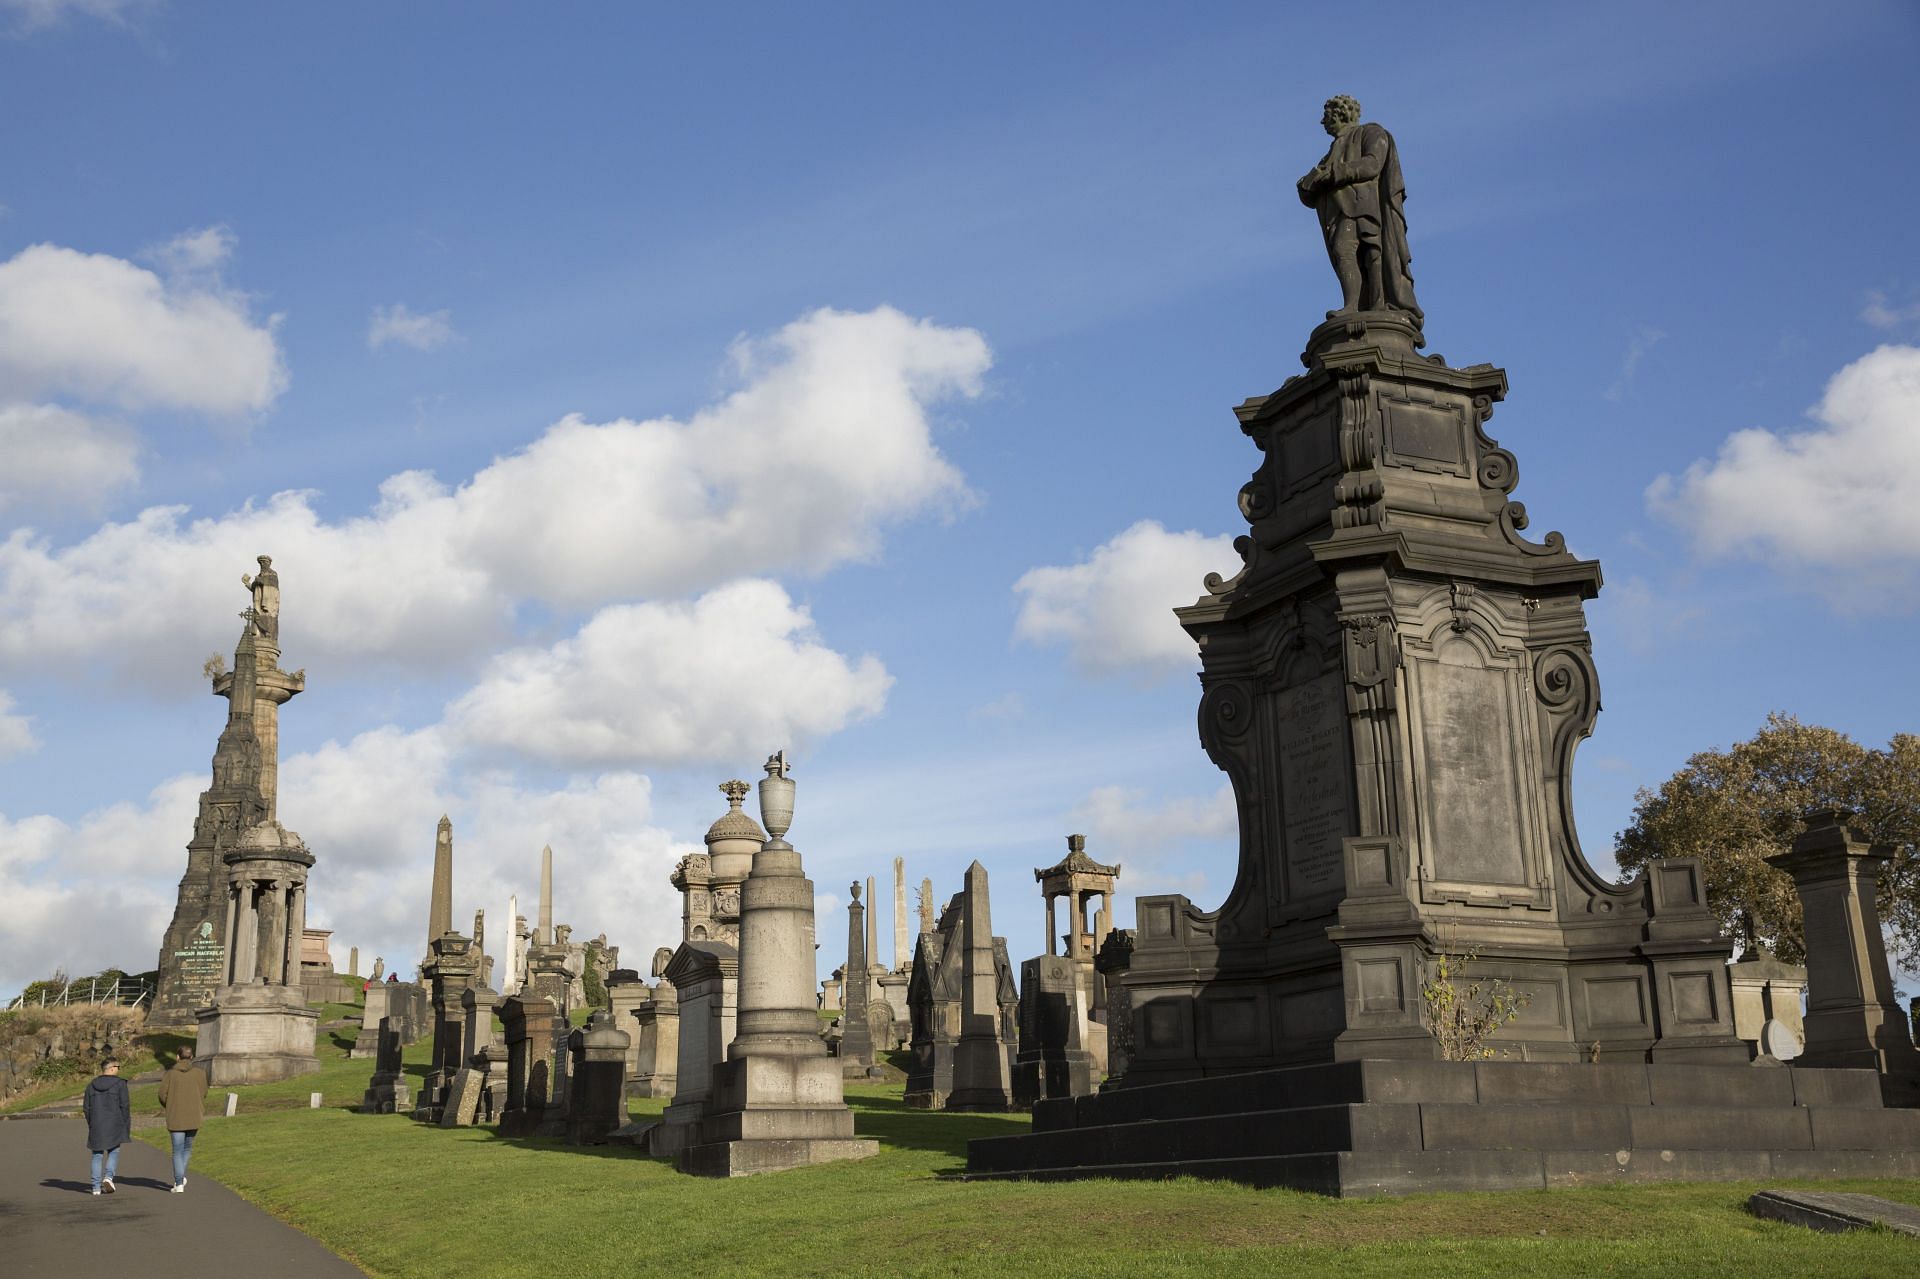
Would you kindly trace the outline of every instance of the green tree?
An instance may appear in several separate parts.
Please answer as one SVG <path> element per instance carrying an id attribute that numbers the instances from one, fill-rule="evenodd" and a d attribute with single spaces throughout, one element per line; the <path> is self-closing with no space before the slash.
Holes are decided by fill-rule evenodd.
<path id="1" fill-rule="evenodd" d="M 588 1005 L 598 1008 L 608 1008 L 610 1005 L 600 971 L 602 952 L 599 942 L 595 940 L 587 943 L 582 976 L 583 989 Z"/>
<path id="2" fill-rule="evenodd" d="M 1729 936 L 1766 942 L 1784 962 L 1804 962 L 1801 908 L 1789 876 L 1765 864 L 1764 857 L 1786 850 L 1801 829 L 1804 811 L 1820 805 L 1842 805 L 1860 813 L 1850 824 L 1874 842 L 1894 845 L 1896 854 L 1880 876 L 1879 910 L 1900 964 L 1910 969 L 1920 963 L 1920 862 L 1914 846 L 1920 838 L 1920 736 L 1899 733 L 1884 750 L 1863 747 L 1842 733 L 1775 712 L 1755 737 L 1725 750 L 1701 751 L 1657 790 L 1639 790 L 1631 826 L 1616 837 L 1616 854 L 1623 868 L 1634 872 L 1658 857 L 1698 857 L 1703 865 L 1709 902 Z"/>

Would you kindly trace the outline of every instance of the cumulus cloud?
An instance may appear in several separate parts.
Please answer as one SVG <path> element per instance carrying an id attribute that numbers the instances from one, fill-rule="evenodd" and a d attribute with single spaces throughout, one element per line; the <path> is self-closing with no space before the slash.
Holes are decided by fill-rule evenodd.
<path id="1" fill-rule="evenodd" d="M 138 444 L 132 432 L 123 426 L 49 404 L 0 404 L 0 511 L 89 509 L 111 494 L 133 485 L 139 479 Z"/>
<path id="2" fill-rule="evenodd" d="M 124 259 L 38 243 L 0 264 L 0 402 L 19 402 L 53 395 L 128 409 L 171 408 L 232 417 L 265 410 L 286 387 L 287 375 L 272 321 L 255 322 L 245 298 L 193 273 L 169 281 Z M 230 242 L 220 230 L 192 234 L 157 251 L 175 266 L 216 266 Z"/>
<path id="3" fill-rule="evenodd" d="M 402 303 L 389 306 L 376 306 L 371 315 L 367 336 L 368 349 L 377 350 L 393 343 L 419 351 L 430 351 L 454 341 L 458 336 L 451 323 L 451 311 L 444 309 L 428 313 L 416 313 Z"/>
<path id="4" fill-rule="evenodd" d="M 872 655 L 853 662 L 821 644 L 809 613 L 773 581 L 747 580 L 725 585 L 689 603 L 648 603 L 604 608 L 570 639 L 546 648 L 517 649 L 495 658 L 477 686 L 450 708 L 449 724 L 469 744 L 512 751 L 568 765 L 723 760 L 749 755 L 768 742 L 804 742 L 881 712 L 892 678 Z"/>
<path id="5" fill-rule="evenodd" d="M 120 802 L 70 823 L 44 814 L 13 819 L 0 812 L 0 901 L 7 944 L 0 948 L 0 1003 L 32 980 L 48 977 L 57 966 L 77 975 L 113 965 L 137 972 L 153 965 L 168 920 L 203 780 L 182 775 L 159 784 L 142 803 Z"/>
<path id="6" fill-rule="evenodd" d="M 1211 883 L 1231 883 L 1237 870 L 1237 816 L 1231 785 L 1223 784 L 1211 795 L 1153 798 L 1138 788 L 1105 785 L 1089 791 L 1075 806 L 1069 818 L 1088 838 L 1087 852 L 1100 862 L 1122 864 L 1127 897 L 1173 892 L 1186 893 L 1204 908 L 1219 904 L 1205 899 Z"/>
<path id="7" fill-rule="evenodd" d="M 0 761 L 32 752 L 39 745 L 33 734 L 31 717 L 13 713 L 14 699 L 8 691 L 0 688 Z"/>
<path id="8" fill-rule="evenodd" d="M 334 930 L 335 960 L 344 965 L 350 945 L 360 947 L 364 966 L 380 954 L 390 970 L 409 976 L 424 950 L 436 825 L 443 811 L 455 822 L 455 922 L 464 929 L 477 909 L 485 909 L 495 957 L 508 894 L 518 893 L 521 911 L 532 919 L 537 907 L 539 849 L 550 842 L 555 850 L 557 919 L 574 925 L 579 940 L 605 931 L 630 965 L 678 937 L 678 902 L 661 888 L 675 860 L 702 845 L 653 825 L 649 779 L 626 771 L 571 778 L 552 786 L 532 785 L 508 772 L 464 769 L 441 728 L 409 731 L 387 726 L 282 761 L 280 820 L 300 834 L 317 857 L 310 881 L 310 924 Z M 0 948 L 0 992 L 11 993 L 58 967 L 81 974 L 113 964 L 138 971 L 151 965 L 171 914 L 205 774 L 189 774 L 163 782 L 142 803 L 119 803 L 70 823 L 48 816 L 0 817 L 0 893 L 8 945 Z"/>
<path id="9" fill-rule="evenodd" d="M 1861 320 L 1872 327 L 1890 330 L 1900 328 L 1920 320 L 1920 301 L 1897 302 L 1882 290 L 1870 290 L 1866 295 L 1859 315 Z"/>
<path id="10" fill-rule="evenodd" d="M 0 543 L 0 668 L 81 669 L 101 657 L 141 676 L 196 669 L 208 650 L 230 644 L 238 574 L 267 552 L 282 574 L 289 661 L 371 657 L 440 667 L 498 644 L 522 602 L 580 610 L 647 596 L 682 595 L 745 575 L 819 570 L 876 552 L 883 527 L 917 514 L 953 510 L 968 499 L 963 479 L 933 443 L 932 407 L 947 397 L 976 395 L 990 356 L 977 332 L 939 327 L 884 308 L 869 313 L 815 312 L 734 353 L 746 384 L 685 422 L 667 418 L 596 425 L 566 417 L 521 451 L 495 461 L 456 490 L 417 470 L 387 478 L 371 511 L 343 520 L 324 520 L 309 493 L 287 492 L 222 516 L 191 519 L 185 507 L 153 507 L 64 548 L 25 528 Z"/>
<path id="11" fill-rule="evenodd" d="M 1064 643 L 1079 666 L 1098 675 L 1130 672 L 1157 675 L 1198 668 L 1197 648 L 1175 619 L 1171 609 L 1195 602 L 1207 573 L 1237 569 L 1238 559 L 1229 536 L 1209 537 L 1195 531 L 1169 532 L 1155 520 L 1139 521 L 1099 547 L 1080 564 L 1029 569 L 1013 586 L 1022 601 L 1015 625 L 1016 637 L 1039 644 Z"/>
<path id="12" fill-rule="evenodd" d="M 1660 475 L 1646 491 L 1649 508 L 1687 530 L 1702 553 L 1717 556 L 1743 552 L 1785 564 L 1883 573 L 1891 566 L 1911 566 L 1920 559 L 1920 378 L 1920 347 L 1886 344 L 1835 374 L 1811 413 L 1814 429 L 1790 433 L 1750 427 L 1728 436 L 1715 459 L 1695 461 L 1681 476 Z"/>

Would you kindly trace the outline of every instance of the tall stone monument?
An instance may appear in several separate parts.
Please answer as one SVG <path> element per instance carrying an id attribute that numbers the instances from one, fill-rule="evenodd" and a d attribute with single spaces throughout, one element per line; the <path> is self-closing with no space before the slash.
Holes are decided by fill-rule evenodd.
<path id="1" fill-rule="evenodd" d="M 812 997 L 815 942 L 812 884 L 805 876 L 798 852 L 783 838 L 792 820 L 794 788 L 783 751 L 770 758 L 760 788 L 761 814 L 770 837 L 755 857 L 741 895 L 737 1028 L 725 1062 L 716 1065 L 696 1144 L 682 1153 L 678 1165 L 683 1172 L 714 1176 L 741 1176 L 877 1154 L 878 1141 L 854 1137 L 852 1112 L 844 1102 L 840 1064 L 826 1055 Z"/>
<path id="2" fill-rule="evenodd" d="M 945 1103 L 948 1110 L 1006 1110 L 1012 1106 L 1011 1070 L 1013 1049 L 1001 1008 L 1000 964 L 991 930 L 987 872 L 976 859 L 967 870 L 963 895 L 960 935 L 960 1027 L 953 1054 L 953 1088 Z"/>
<path id="3" fill-rule="evenodd" d="M 847 984 L 838 1054 L 846 1078 L 865 1078 L 875 1062 L 875 1044 L 871 1031 L 869 983 L 857 980 Z M 860 973 L 866 968 L 865 936 L 866 912 L 861 901 L 859 882 L 850 884 L 847 973 Z"/>
<path id="4" fill-rule="evenodd" d="M 1235 542 L 1243 565 L 1176 614 L 1201 651 L 1200 741 L 1233 785 L 1240 833 L 1237 879 L 1221 907 L 1207 911 L 1178 895 L 1139 898 L 1132 946 L 1102 949 L 1100 963 L 1128 1002 L 1132 1047 L 1117 1089 L 1036 1104 L 1032 1134 L 971 1142 L 970 1173 L 1003 1176 L 1211 1175 L 1349 1194 L 1539 1186 L 1679 1177 L 1720 1179 L 1920 1168 L 1920 1114 L 1884 1110 L 1874 1074 L 1753 1066 L 1732 1022 L 1727 953 L 1695 860 L 1663 860 L 1626 885 L 1603 879 L 1582 855 L 1571 808 L 1571 761 L 1601 705 L 1583 607 L 1601 588 L 1599 564 L 1573 556 L 1558 533 L 1530 542 L 1515 461 L 1484 429 L 1507 387 L 1500 369 L 1422 354 L 1425 316 L 1413 297 L 1399 154 L 1390 135 L 1341 96 L 1326 104 L 1327 154 L 1296 187 L 1319 219 L 1344 302 L 1308 335 L 1300 374 L 1235 410 L 1262 459 L 1237 501 L 1250 530 Z M 1504 984 L 1524 1000 L 1517 1018 L 1474 1047 L 1498 1060 L 1444 1060 L 1424 993 L 1445 957 L 1453 974 Z"/>
<path id="5" fill-rule="evenodd" d="M 208 664 L 213 694 L 228 699 L 228 716 L 212 757 L 212 784 L 202 795 L 173 916 L 165 934 L 158 961 L 159 979 L 149 1023 L 155 1027 L 179 1028 L 197 1025 L 196 1012 L 210 1001 L 229 966 L 226 906 L 229 891 L 224 852 L 245 832 L 276 817 L 278 708 L 304 689 L 304 671 L 286 672 L 279 668 L 280 582 L 268 556 L 258 556 L 259 573 L 240 578 L 250 597 L 231 670 Z"/>
<path id="6" fill-rule="evenodd" d="M 226 935 L 231 939 L 225 980 L 210 1005 L 199 1010 L 195 1058 L 205 1063 L 212 1084 L 223 1085 L 272 1082 L 319 1070 L 315 1049 L 317 1012 L 309 1007 L 298 969 L 306 905 L 307 873 L 315 860 L 297 835 L 269 819 L 246 831 L 222 857 L 228 873 Z"/>

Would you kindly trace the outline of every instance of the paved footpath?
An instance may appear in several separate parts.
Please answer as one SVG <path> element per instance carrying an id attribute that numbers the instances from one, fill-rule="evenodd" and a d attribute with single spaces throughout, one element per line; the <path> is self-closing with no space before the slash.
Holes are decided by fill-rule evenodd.
<path id="1" fill-rule="evenodd" d="M 238 1270 L 285 1279 L 356 1279 L 365 1273 L 190 1167 L 186 1192 L 171 1195 L 171 1157 L 135 1139 L 121 1148 L 115 1195 L 91 1196 L 84 1124 L 74 1119 L 37 1117 L 0 1120 L 0 1273 L 11 1279 L 88 1279 L 135 1275 L 139 1279 L 201 1279 Z"/>

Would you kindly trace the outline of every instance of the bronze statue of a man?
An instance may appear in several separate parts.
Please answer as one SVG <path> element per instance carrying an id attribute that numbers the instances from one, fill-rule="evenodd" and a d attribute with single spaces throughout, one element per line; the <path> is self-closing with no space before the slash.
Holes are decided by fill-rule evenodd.
<path id="1" fill-rule="evenodd" d="M 1403 208 L 1405 189 L 1393 139 L 1381 125 L 1360 122 L 1361 103 L 1344 93 L 1327 100 L 1321 124 L 1333 140 L 1325 157 L 1296 184 L 1302 203 L 1317 210 L 1331 262 L 1342 286 L 1342 312 L 1393 310 L 1410 314 L 1417 326 L 1424 317 L 1415 299 Z"/>

